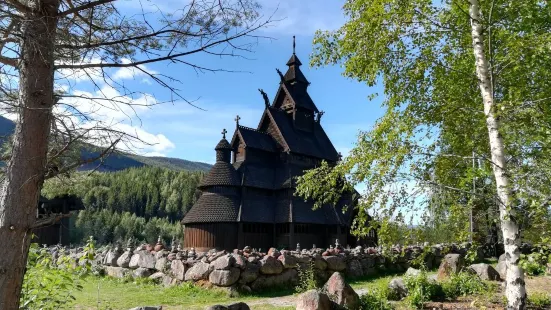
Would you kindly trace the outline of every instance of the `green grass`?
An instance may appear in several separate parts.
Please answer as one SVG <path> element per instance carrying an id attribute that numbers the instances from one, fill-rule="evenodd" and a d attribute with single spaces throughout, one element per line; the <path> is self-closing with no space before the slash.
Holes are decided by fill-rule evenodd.
<path id="1" fill-rule="evenodd" d="M 72 304 L 68 305 L 68 309 L 93 309 L 97 310 L 120 309 L 128 309 L 140 306 L 153 306 L 164 305 L 163 309 L 175 310 L 192 309 L 204 309 L 205 305 L 222 304 L 229 304 L 241 301 L 246 302 L 266 298 L 291 295 L 293 291 L 285 290 L 276 290 L 252 295 L 243 295 L 237 298 L 230 298 L 226 290 L 218 288 L 205 289 L 186 283 L 177 286 L 169 287 L 153 284 L 140 284 L 108 278 L 86 277 L 81 283 L 83 287 L 82 291 L 74 293 L 76 299 Z M 252 309 L 264 310 L 287 309 L 268 305 L 260 305 Z"/>

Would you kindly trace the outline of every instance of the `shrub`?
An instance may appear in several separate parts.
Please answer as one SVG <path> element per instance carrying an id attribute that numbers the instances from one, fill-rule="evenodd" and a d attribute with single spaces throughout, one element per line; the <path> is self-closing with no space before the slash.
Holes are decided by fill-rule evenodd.
<path id="1" fill-rule="evenodd" d="M 320 283 L 317 281 L 313 262 L 312 261 L 305 267 L 299 264 L 298 269 L 298 282 L 294 290 L 298 293 L 302 293 L 312 289 L 316 289 L 320 287 Z"/>
<path id="2" fill-rule="evenodd" d="M 537 275 L 544 274 L 546 269 L 545 266 L 549 258 L 542 253 L 536 252 L 528 255 L 521 254 L 521 259 L 519 264 L 526 274 L 531 275 Z"/>
<path id="3" fill-rule="evenodd" d="M 534 293 L 529 295 L 528 298 L 528 305 L 536 309 L 547 309 L 551 308 L 551 296 L 545 293 L 536 292 Z"/>
<path id="4" fill-rule="evenodd" d="M 425 302 L 439 298 L 443 296 L 442 288 L 435 280 L 429 279 L 425 271 L 421 271 L 421 273 L 417 276 L 409 276 L 405 277 L 405 283 L 408 290 L 408 295 L 405 300 L 407 304 L 414 308 L 421 308 Z"/>
<path id="5" fill-rule="evenodd" d="M 479 279 L 477 275 L 472 274 L 464 272 L 459 272 L 461 273 L 451 275 L 449 279 L 441 284 L 443 293 L 446 298 L 452 300 L 458 297 L 458 296 L 462 296 L 480 293 L 488 289 L 488 285 L 483 282 Z"/>
<path id="6" fill-rule="evenodd" d="M 371 309 L 378 310 L 393 310 L 394 306 L 387 300 L 387 294 L 384 290 L 376 289 L 366 293 L 360 297 L 360 309 L 367 310 Z"/>
<path id="7" fill-rule="evenodd" d="M 60 309 L 64 307 L 68 301 L 74 300 L 73 292 L 82 288 L 79 282 L 79 278 L 91 272 L 91 262 L 94 258 L 94 244 L 91 237 L 84 249 L 84 255 L 77 261 L 67 255 L 61 254 L 59 258 L 54 262 L 52 255 L 44 248 L 39 248 L 37 244 L 32 244 L 29 251 L 27 263 L 27 268 L 23 283 L 20 302 L 22 309 Z"/>

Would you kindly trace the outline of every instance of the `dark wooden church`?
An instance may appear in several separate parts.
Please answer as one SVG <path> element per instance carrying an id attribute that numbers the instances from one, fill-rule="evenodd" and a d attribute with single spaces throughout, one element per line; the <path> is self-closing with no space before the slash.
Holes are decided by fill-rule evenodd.
<path id="1" fill-rule="evenodd" d="M 312 211 L 313 203 L 294 196 L 296 177 L 324 161 L 334 165 L 340 157 L 321 125 L 323 111 L 319 111 L 307 91 L 309 83 L 300 68 L 301 63 L 294 52 L 287 63 L 288 69 L 284 75 L 278 70 L 281 80 L 275 98 L 271 104 L 266 94 L 261 90 L 265 103 L 265 110 L 256 129 L 239 125 L 239 115 L 236 119 L 236 128 L 230 143 L 226 139 L 226 130 L 222 131 L 223 137 L 216 146 L 216 163 L 200 183 L 201 196 L 182 221 L 184 225 L 184 247 L 205 250 L 214 248 L 230 250 L 247 246 L 266 250 L 270 247 L 295 248 L 298 242 L 305 249 L 313 246 L 326 247 L 337 239 L 344 245 L 357 246 L 356 241 L 349 233 L 355 201 L 352 193 L 343 196 L 336 206 L 328 205 Z"/>

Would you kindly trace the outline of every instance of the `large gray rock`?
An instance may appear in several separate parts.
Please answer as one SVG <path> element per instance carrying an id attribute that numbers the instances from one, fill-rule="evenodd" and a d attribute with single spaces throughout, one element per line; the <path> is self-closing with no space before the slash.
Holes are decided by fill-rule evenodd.
<path id="1" fill-rule="evenodd" d="M 496 270 L 499 274 L 501 279 L 505 280 L 506 278 L 507 268 L 506 261 L 499 261 L 495 268 Z"/>
<path id="2" fill-rule="evenodd" d="M 120 267 L 107 266 L 105 269 L 106 274 L 111 277 L 118 278 L 123 278 L 131 272 L 128 269 Z"/>
<path id="3" fill-rule="evenodd" d="M 141 267 L 139 267 L 133 271 L 133 277 L 136 278 L 145 278 L 150 276 L 151 275 L 151 271 L 149 269 Z"/>
<path id="4" fill-rule="evenodd" d="M 283 266 L 279 260 L 273 256 L 269 255 L 265 255 L 263 259 L 260 260 L 260 271 L 262 274 L 269 275 L 279 274 L 284 270 Z"/>
<path id="5" fill-rule="evenodd" d="M 210 263 L 213 269 L 218 270 L 228 270 L 233 267 L 234 267 L 235 263 L 235 258 L 231 254 L 227 254 L 219 257 L 217 259 Z"/>
<path id="6" fill-rule="evenodd" d="M 260 266 L 255 264 L 248 264 L 245 270 L 244 269 L 241 273 L 239 282 L 243 284 L 251 283 L 257 279 L 259 275 L 259 272 Z"/>
<path id="7" fill-rule="evenodd" d="M 185 276 L 185 281 L 191 281 L 206 280 L 212 270 L 212 268 L 208 263 L 202 262 L 197 262 L 197 263 L 186 271 Z"/>
<path id="8" fill-rule="evenodd" d="M 238 281 L 240 274 L 241 273 L 239 268 L 231 268 L 228 270 L 214 270 L 210 273 L 209 277 L 209 281 L 213 284 L 218 286 L 227 287 L 232 285 Z"/>
<path id="9" fill-rule="evenodd" d="M 175 278 L 181 281 L 184 280 L 186 272 L 186 267 L 184 263 L 180 260 L 174 260 L 171 262 L 171 266 L 170 268 L 171 272 L 174 277 Z"/>
<path id="10" fill-rule="evenodd" d="M 327 265 L 327 268 L 333 271 L 342 271 L 346 269 L 346 264 L 343 258 L 339 256 L 325 256 L 322 258 L 326 261 Z"/>
<path id="11" fill-rule="evenodd" d="M 251 289 L 255 291 L 277 288 L 285 288 L 294 287 L 298 279 L 298 273 L 296 269 L 287 269 L 280 274 L 276 275 L 266 276 L 268 275 L 260 275 L 251 285 Z"/>
<path id="12" fill-rule="evenodd" d="M 231 304 L 227 306 L 219 305 L 210 306 L 204 309 L 207 310 L 250 310 L 250 308 L 247 304 L 242 302 L 238 302 L 238 303 Z"/>
<path id="13" fill-rule="evenodd" d="M 179 283 L 180 282 L 179 280 L 172 277 L 168 275 L 164 275 L 162 278 L 162 282 L 163 286 L 167 287 L 169 286 L 173 286 Z"/>
<path id="14" fill-rule="evenodd" d="M 389 300 L 400 300 L 407 296 L 408 291 L 406 286 L 402 278 L 393 278 L 390 282 L 388 286 L 389 290 Z"/>
<path id="15" fill-rule="evenodd" d="M 161 283 L 165 274 L 162 272 L 158 271 L 149 276 L 149 280 L 150 279 L 157 283 Z"/>
<path id="16" fill-rule="evenodd" d="M 360 300 L 358 295 L 349 284 L 346 283 L 343 276 L 338 272 L 334 272 L 333 274 L 325 284 L 322 291 L 326 292 L 330 299 L 338 305 L 346 307 L 346 309 L 359 309 L 360 304 Z"/>
<path id="17" fill-rule="evenodd" d="M 239 254 L 234 253 L 230 254 L 232 255 L 235 261 L 234 266 L 239 268 L 243 270 L 247 267 L 247 259 L 243 256 Z"/>
<path id="18" fill-rule="evenodd" d="M 118 258 L 121 256 L 121 253 L 114 250 L 110 250 L 107 254 L 104 261 L 104 264 L 108 266 L 118 266 L 117 263 Z"/>
<path id="19" fill-rule="evenodd" d="M 447 254 L 442 261 L 439 267 L 437 279 L 440 281 L 447 279 L 450 275 L 459 273 L 463 269 L 465 265 L 463 257 L 459 254 Z"/>
<path id="20" fill-rule="evenodd" d="M 310 290 L 298 296 L 296 310 L 330 310 L 334 308 L 333 303 L 326 294 L 320 292 L 316 290 Z"/>
<path id="21" fill-rule="evenodd" d="M 297 259 L 293 256 L 286 253 L 287 254 L 280 255 L 278 258 L 279 262 L 280 261 L 284 268 L 288 269 L 289 268 L 295 268 L 297 265 Z"/>
<path id="22" fill-rule="evenodd" d="M 155 267 L 156 260 L 154 256 L 150 253 L 146 251 L 138 251 L 137 253 L 132 256 L 129 264 L 129 268 L 134 269 L 140 268 L 154 269 Z"/>
<path id="23" fill-rule="evenodd" d="M 228 310 L 250 310 L 250 308 L 246 303 L 242 302 L 236 302 L 238 303 L 234 303 L 227 306 Z"/>
<path id="24" fill-rule="evenodd" d="M 358 278 L 363 276 L 363 269 L 361 264 L 358 260 L 354 259 L 353 259 L 348 262 L 346 270 L 346 275 L 350 278 Z"/>
<path id="25" fill-rule="evenodd" d="M 405 276 L 414 277 L 416 277 L 420 275 L 421 273 L 421 271 L 417 269 L 410 267 L 406 270 Z"/>
<path id="26" fill-rule="evenodd" d="M 168 261 L 166 257 L 160 257 L 156 259 L 155 268 L 158 272 L 159 271 L 163 272 L 167 270 L 167 263 Z"/>
<path id="27" fill-rule="evenodd" d="M 474 264 L 469 266 L 468 269 L 478 275 L 480 279 L 484 280 L 495 281 L 500 281 L 501 279 L 500 274 L 491 266 L 487 264 L 483 263 L 478 263 L 480 264 Z"/>
<path id="28" fill-rule="evenodd" d="M 128 251 L 125 251 L 117 260 L 117 265 L 118 267 L 127 268 L 129 267 L 129 264 L 131 259 L 132 253 Z"/>
<path id="29" fill-rule="evenodd" d="M 319 257 L 314 258 L 314 267 L 319 270 L 326 270 L 327 268 L 327 263 L 321 256 Z"/>

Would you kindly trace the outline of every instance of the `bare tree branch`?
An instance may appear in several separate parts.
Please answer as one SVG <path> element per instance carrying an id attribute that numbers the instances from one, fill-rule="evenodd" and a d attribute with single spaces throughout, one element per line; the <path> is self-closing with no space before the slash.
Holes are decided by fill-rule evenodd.
<path id="1" fill-rule="evenodd" d="M 63 17 L 72 14 L 77 13 L 84 10 L 93 8 L 100 5 L 106 4 L 112 2 L 116 1 L 114 0 L 96 0 L 98 1 L 89 2 L 85 4 L 75 7 L 73 6 L 71 9 L 58 13 L 57 17 Z M 72 1 L 68 1 L 71 5 L 72 5 Z"/>
<path id="2" fill-rule="evenodd" d="M 20 11 L 24 13 L 32 13 L 33 10 L 29 7 L 25 5 L 18 0 L 4 0 L 9 4 L 7 5 L 12 5 L 15 9 Z"/>

